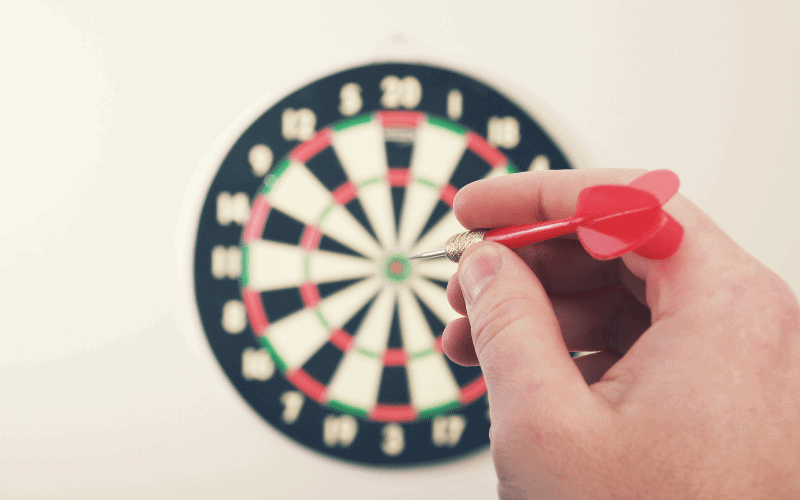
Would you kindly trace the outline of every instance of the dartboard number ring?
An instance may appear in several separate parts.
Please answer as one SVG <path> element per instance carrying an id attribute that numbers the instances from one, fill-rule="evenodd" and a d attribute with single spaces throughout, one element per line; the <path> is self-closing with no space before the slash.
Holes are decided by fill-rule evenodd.
<path id="1" fill-rule="evenodd" d="M 458 316 L 446 302 L 446 283 L 456 266 L 445 260 L 411 262 L 409 255 L 440 246 L 451 235 L 462 230 L 451 210 L 456 191 L 476 179 L 517 172 L 517 164 L 526 169 L 561 169 L 570 167 L 556 146 L 528 114 L 493 88 L 462 74 L 436 67 L 394 63 L 357 67 L 318 80 L 289 95 L 262 114 L 236 141 L 221 163 L 206 195 L 199 220 L 194 259 L 195 298 L 206 338 L 220 366 L 242 397 L 272 426 L 296 442 L 333 457 L 369 464 L 418 464 L 461 456 L 487 446 L 489 426 L 486 387 L 478 367 L 456 366 L 442 353 L 441 336 L 445 324 Z"/>

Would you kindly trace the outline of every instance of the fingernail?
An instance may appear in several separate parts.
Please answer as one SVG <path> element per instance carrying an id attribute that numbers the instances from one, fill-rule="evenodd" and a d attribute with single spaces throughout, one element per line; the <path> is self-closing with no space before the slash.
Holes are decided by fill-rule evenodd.
<path id="1" fill-rule="evenodd" d="M 459 270 L 459 280 L 466 303 L 470 304 L 478 297 L 481 292 L 492 280 L 499 270 L 502 264 L 502 257 L 496 248 L 489 246 L 482 246 L 471 253 L 462 261 Z"/>

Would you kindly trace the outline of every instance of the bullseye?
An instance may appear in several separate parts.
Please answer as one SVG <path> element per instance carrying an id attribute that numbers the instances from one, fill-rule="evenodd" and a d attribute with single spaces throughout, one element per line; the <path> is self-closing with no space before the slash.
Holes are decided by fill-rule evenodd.
<path id="1" fill-rule="evenodd" d="M 384 276 L 392 282 L 397 283 L 402 283 L 408 278 L 411 272 L 411 263 L 409 259 L 402 255 L 392 255 L 387 258 L 384 267 Z"/>

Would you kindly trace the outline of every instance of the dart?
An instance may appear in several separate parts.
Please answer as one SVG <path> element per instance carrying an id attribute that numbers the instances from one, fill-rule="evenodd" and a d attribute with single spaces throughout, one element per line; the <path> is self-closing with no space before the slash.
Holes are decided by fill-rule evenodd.
<path id="1" fill-rule="evenodd" d="M 479 229 L 456 234 L 448 239 L 444 248 L 412 256 L 411 259 L 429 259 L 443 257 L 457 263 L 464 251 L 471 245 L 480 241 L 494 241 L 512 249 L 576 232 L 579 240 L 588 253 L 594 258 L 600 260 L 610 260 L 631 251 L 650 259 L 664 259 L 672 255 L 679 247 L 683 234 L 683 227 L 660 207 L 678 191 L 679 179 L 674 172 L 667 170 L 657 170 L 644 174 L 627 185 L 597 185 L 583 189 L 579 194 L 574 216 L 566 219 L 511 226 L 493 229 Z"/>

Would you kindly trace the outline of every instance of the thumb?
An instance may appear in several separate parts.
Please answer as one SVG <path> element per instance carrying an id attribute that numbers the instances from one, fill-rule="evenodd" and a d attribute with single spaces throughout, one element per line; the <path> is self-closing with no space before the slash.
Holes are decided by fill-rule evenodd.
<path id="1" fill-rule="evenodd" d="M 565 424 L 568 416 L 588 416 L 585 408 L 575 412 L 576 405 L 587 407 L 594 399 L 582 375 L 568 352 L 548 296 L 530 268 L 511 250 L 497 243 L 484 242 L 471 246 L 460 259 L 458 276 L 467 311 L 473 343 L 487 385 L 493 425 L 497 423 L 499 414 L 505 414 L 503 420 L 523 418 L 528 422 L 542 422 L 555 420 Z"/>

